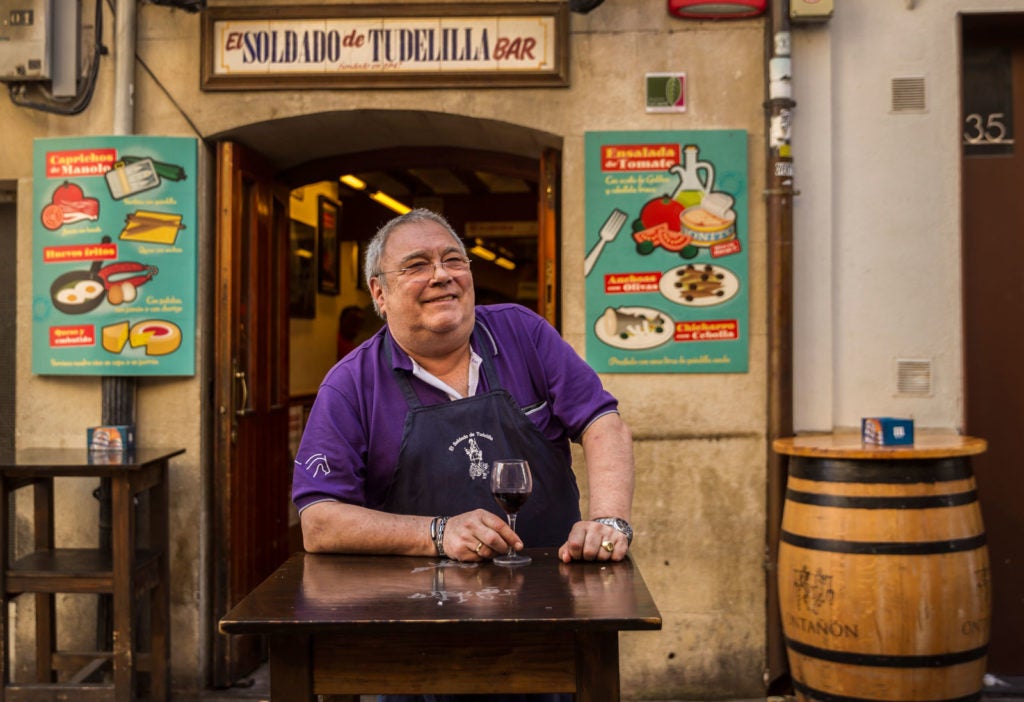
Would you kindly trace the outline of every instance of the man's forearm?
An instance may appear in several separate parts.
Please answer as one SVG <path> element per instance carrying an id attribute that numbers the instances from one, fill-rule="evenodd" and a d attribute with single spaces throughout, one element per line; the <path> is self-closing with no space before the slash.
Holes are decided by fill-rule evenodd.
<path id="1" fill-rule="evenodd" d="M 589 492 L 589 518 L 619 517 L 630 520 L 635 470 L 631 432 L 616 412 L 599 417 L 585 432 L 582 438 L 582 446 L 586 462 Z"/>
<path id="2" fill-rule="evenodd" d="M 430 517 L 391 514 L 339 502 L 327 501 L 314 504 L 303 510 L 300 516 L 305 551 L 315 553 L 366 553 L 408 555 L 435 555 L 436 549 L 429 533 Z"/>

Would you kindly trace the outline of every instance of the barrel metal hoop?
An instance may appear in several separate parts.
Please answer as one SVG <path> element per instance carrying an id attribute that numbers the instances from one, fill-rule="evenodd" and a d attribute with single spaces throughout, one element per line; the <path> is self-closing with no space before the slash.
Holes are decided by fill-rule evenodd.
<path id="1" fill-rule="evenodd" d="M 858 509 L 928 509 L 960 506 L 977 502 L 977 492 L 973 490 L 943 495 L 880 497 L 832 495 L 787 489 L 786 496 L 787 501 L 817 506 Z"/>
<path id="2" fill-rule="evenodd" d="M 984 533 L 967 538 L 941 541 L 906 542 L 858 542 L 834 539 L 824 539 L 803 536 L 786 531 L 781 531 L 781 539 L 786 543 L 803 549 L 840 553 L 878 555 L 929 555 L 970 551 L 986 546 L 987 540 Z"/>
<path id="3" fill-rule="evenodd" d="M 794 689 L 806 698 L 822 702 L 902 702 L 898 700 L 880 700 L 876 698 L 865 698 L 834 694 L 813 688 L 793 678 L 792 682 Z M 982 698 L 982 691 L 955 698 L 948 698 L 934 702 L 979 702 Z"/>
<path id="4" fill-rule="evenodd" d="M 973 477 L 970 462 L 962 457 L 938 459 L 902 459 L 865 461 L 794 456 L 790 458 L 788 470 L 790 476 L 808 480 L 841 483 L 871 483 L 894 484 L 931 483 L 966 479 Z"/>
<path id="5" fill-rule="evenodd" d="M 988 644 L 976 648 L 946 653 L 925 655 L 872 654 L 830 650 L 814 646 L 786 637 L 786 645 L 793 651 L 802 655 L 835 663 L 873 667 L 892 668 L 941 668 L 968 663 L 982 659 L 988 654 Z"/>

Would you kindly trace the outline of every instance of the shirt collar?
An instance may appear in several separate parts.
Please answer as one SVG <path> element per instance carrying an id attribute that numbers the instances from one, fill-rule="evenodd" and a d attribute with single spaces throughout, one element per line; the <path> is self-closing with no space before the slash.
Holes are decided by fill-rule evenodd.
<path id="1" fill-rule="evenodd" d="M 410 357 L 413 375 L 428 384 L 444 392 L 450 400 L 464 399 L 462 395 L 445 383 L 424 369 Z M 474 396 L 477 392 L 482 359 L 471 347 L 471 355 L 469 369 L 468 396 Z"/>

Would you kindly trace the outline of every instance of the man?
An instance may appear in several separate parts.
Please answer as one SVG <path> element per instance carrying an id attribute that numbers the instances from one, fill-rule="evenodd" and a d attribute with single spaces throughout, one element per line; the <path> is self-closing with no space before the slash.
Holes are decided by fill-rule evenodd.
<path id="1" fill-rule="evenodd" d="M 540 316 L 519 305 L 475 306 L 473 281 L 463 243 L 443 218 L 426 210 L 414 210 L 382 226 L 366 250 L 365 273 L 376 310 L 385 321 L 384 327 L 341 361 L 325 377 L 309 417 L 295 463 L 293 497 L 300 514 L 306 551 L 444 556 L 463 561 L 481 561 L 526 546 L 557 546 L 560 560 L 623 560 L 632 538 L 629 520 L 634 484 L 634 465 L 630 433 L 617 412 L 617 401 L 602 388 L 599 378 Z M 506 457 L 527 458 L 534 474 L 534 491 L 520 511 L 516 533 L 508 526 L 490 492 L 489 463 Z M 571 466 L 569 440 L 581 442 L 588 472 L 590 520 L 580 519 L 578 490 Z"/>

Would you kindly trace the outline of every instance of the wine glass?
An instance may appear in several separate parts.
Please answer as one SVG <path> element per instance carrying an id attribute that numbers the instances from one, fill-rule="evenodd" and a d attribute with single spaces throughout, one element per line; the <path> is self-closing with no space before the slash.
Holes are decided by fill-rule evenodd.
<path id="1" fill-rule="evenodd" d="M 532 493 L 532 475 L 527 461 L 520 459 L 503 459 L 494 461 L 491 482 L 492 493 L 498 503 L 506 513 L 510 527 L 515 530 L 518 511 Z M 516 566 L 529 564 L 532 559 L 528 556 L 516 553 L 510 544 L 507 554 L 493 558 L 495 564 L 506 566 Z"/>

